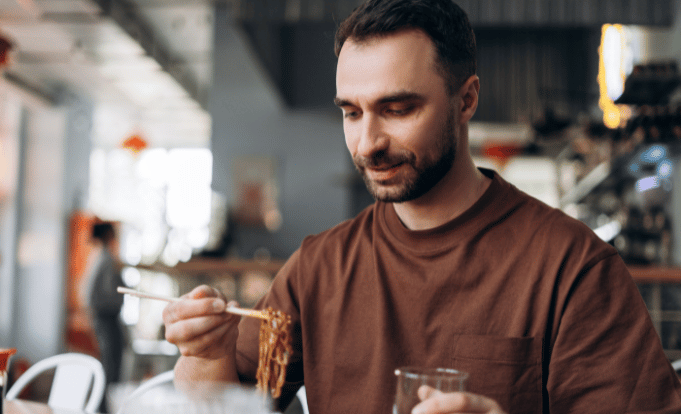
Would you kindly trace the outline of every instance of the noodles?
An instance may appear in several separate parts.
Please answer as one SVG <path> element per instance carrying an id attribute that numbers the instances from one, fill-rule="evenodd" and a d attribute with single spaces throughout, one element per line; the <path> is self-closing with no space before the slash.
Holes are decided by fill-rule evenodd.
<path id="1" fill-rule="evenodd" d="M 259 356 L 258 367 L 256 375 L 257 381 L 257 388 L 264 392 L 271 388 L 272 398 L 278 398 L 285 380 L 286 368 L 292 353 L 290 328 L 291 322 L 290 316 L 283 312 L 274 310 L 270 307 L 263 311 L 268 315 L 267 319 L 262 321 L 260 326 L 259 341 Z"/>

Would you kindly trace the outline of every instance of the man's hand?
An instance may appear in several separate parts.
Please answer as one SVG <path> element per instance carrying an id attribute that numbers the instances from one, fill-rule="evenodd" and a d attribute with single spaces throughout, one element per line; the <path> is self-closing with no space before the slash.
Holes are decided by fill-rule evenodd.
<path id="1" fill-rule="evenodd" d="M 228 303 L 223 295 L 215 289 L 204 285 L 196 288 L 180 298 L 184 300 L 171 303 L 163 310 L 163 320 L 166 328 L 165 335 L 168 341 L 178 346 L 182 356 L 200 358 L 206 360 L 233 359 L 238 335 L 238 324 L 241 317 L 225 312 L 226 306 L 236 305 L 236 303 Z"/>
<path id="2" fill-rule="evenodd" d="M 444 393 L 426 385 L 419 387 L 418 394 L 421 401 L 412 411 L 413 414 L 438 414 L 471 413 L 504 414 L 504 412 L 495 401 L 480 395 L 464 392 L 456 392 Z"/>

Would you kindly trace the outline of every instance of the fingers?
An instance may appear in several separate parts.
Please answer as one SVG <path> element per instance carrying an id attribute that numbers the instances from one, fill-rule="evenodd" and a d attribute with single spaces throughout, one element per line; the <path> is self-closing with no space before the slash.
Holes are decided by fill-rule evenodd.
<path id="1" fill-rule="evenodd" d="M 198 337 L 209 333 L 222 325 L 228 324 L 225 318 L 220 315 L 208 315 L 206 316 L 199 316 L 188 319 L 181 320 L 175 323 L 166 325 L 166 338 L 169 342 L 174 343 L 187 342 L 195 340 Z"/>
<path id="2" fill-rule="evenodd" d="M 177 327 L 177 329 L 172 329 L 174 326 L 166 330 L 166 340 L 177 345 L 180 352 L 183 356 L 191 356 L 212 359 L 222 357 L 228 348 L 227 345 L 231 342 L 229 338 L 232 337 L 236 338 L 236 325 L 229 323 L 211 321 L 211 319 L 221 319 L 214 317 L 208 317 L 204 318 L 195 318 Z"/>
<path id="3" fill-rule="evenodd" d="M 238 323 L 241 317 L 225 312 L 227 305 L 225 298 L 219 291 L 208 286 L 199 286 L 187 294 L 182 296 L 182 300 L 170 303 L 163 311 L 163 319 L 166 329 L 165 336 L 169 342 L 175 344 L 184 356 L 194 356 L 206 358 L 219 358 L 236 343 L 236 339 L 238 335 Z M 230 302 L 229 305 L 236 305 L 236 302 Z"/>
<path id="4" fill-rule="evenodd" d="M 178 321 L 195 317 L 223 313 L 227 305 L 226 300 L 221 292 L 209 286 L 203 285 L 180 297 L 184 300 L 169 303 L 163 311 L 163 320 L 166 325 L 174 323 Z"/>
<path id="5" fill-rule="evenodd" d="M 505 414 L 494 400 L 480 395 L 464 392 L 452 392 L 444 393 L 426 385 L 419 387 L 418 394 L 422 401 L 412 411 L 413 414 L 435 414 L 458 413 L 474 413 Z"/>
<path id="6" fill-rule="evenodd" d="M 163 311 L 163 320 L 166 325 L 174 323 L 183 320 L 202 316 L 215 315 L 222 315 L 227 305 L 224 300 L 217 298 L 187 299 L 168 304 Z"/>
<path id="7" fill-rule="evenodd" d="M 200 285 L 192 290 L 192 291 L 182 296 L 183 299 L 188 298 L 195 299 L 215 297 L 225 300 L 224 296 L 221 292 L 214 288 L 207 285 Z"/>

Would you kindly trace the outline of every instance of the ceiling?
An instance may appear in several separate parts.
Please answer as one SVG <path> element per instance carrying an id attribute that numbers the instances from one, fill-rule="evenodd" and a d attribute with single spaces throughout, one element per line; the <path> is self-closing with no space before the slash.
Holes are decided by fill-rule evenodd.
<path id="1" fill-rule="evenodd" d="M 57 104 L 69 90 L 88 98 L 99 108 L 118 108 L 113 113 L 124 113 L 132 126 L 136 125 L 154 136 L 152 145 L 166 147 L 209 145 L 211 120 L 207 110 L 212 77 L 215 7 L 227 7 L 234 18 L 241 22 L 262 62 L 290 105 L 295 106 L 297 101 L 318 105 L 314 98 L 298 97 L 297 91 L 323 90 L 328 81 L 311 84 L 309 55 L 318 60 L 313 76 L 321 66 L 333 69 L 335 60 L 329 49 L 330 35 L 340 18 L 350 13 L 363 0 L 0 0 L 0 32 L 15 44 L 11 62 L 4 74 L 5 78 Z M 515 27 L 596 26 L 606 22 L 663 26 L 672 25 L 675 0 L 650 1 L 646 0 L 591 0 L 580 2 L 561 0 L 457 0 L 468 13 L 474 27 L 496 26 Z M 105 146 L 117 142 L 118 138 L 97 136 L 94 143 Z M 298 65 L 290 64 L 297 56 L 302 56 Z M 296 86 L 300 77 L 305 87 Z M 307 53 L 291 53 L 300 50 Z"/>
<path id="2" fill-rule="evenodd" d="M 210 118 L 207 111 L 207 94 L 212 77 L 213 5 L 207 1 L 163 1 L 139 0 L 135 3 L 118 1 L 90 0 L 0 0 L 0 32 L 14 44 L 9 66 L 5 72 L 5 78 L 54 103 L 60 102 L 65 92 L 71 91 L 90 100 L 97 108 L 109 108 L 114 117 L 126 117 L 130 127 L 148 131 L 153 137 L 151 145 L 165 147 L 190 146 L 208 146 L 210 137 Z M 107 140 L 118 143 L 120 137 L 100 137 L 100 144 L 107 146 Z M 112 123 L 126 123 L 111 119 Z"/>

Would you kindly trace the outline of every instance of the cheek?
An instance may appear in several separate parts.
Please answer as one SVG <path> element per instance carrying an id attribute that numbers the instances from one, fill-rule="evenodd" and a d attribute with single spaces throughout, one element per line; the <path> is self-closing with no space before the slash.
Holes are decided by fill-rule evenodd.
<path id="1" fill-rule="evenodd" d="M 350 131 L 348 131 L 348 129 L 344 124 L 343 126 L 343 133 L 345 136 L 345 146 L 349 148 L 348 149 L 352 154 L 353 142 L 351 134 L 350 136 Z"/>
<path id="2" fill-rule="evenodd" d="M 346 146 L 352 155 L 353 153 L 354 155 L 356 148 L 357 144 L 357 140 L 353 134 L 352 128 L 347 125 L 347 123 L 344 123 L 343 128 Z"/>
<path id="3" fill-rule="evenodd" d="M 420 119 L 419 122 L 407 122 L 396 125 L 391 132 L 395 144 L 402 148 L 413 152 L 418 156 L 428 152 L 432 147 L 434 140 L 435 142 L 434 132 L 437 128 L 433 128 L 433 120 Z"/>
<path id="4" fill-rule="evenodd" d="M 430 160 L 437 159 L 441 154 L 443 145 L 442 138 L 451 134 L 444 130 L 447 126 L 446 119 L 432 119 L 427 123 L 421 125 L 421 128 L 415 128 L 410 131 L 409 140 L 405 145 L 409 147 L 419 158 Z"/>

